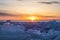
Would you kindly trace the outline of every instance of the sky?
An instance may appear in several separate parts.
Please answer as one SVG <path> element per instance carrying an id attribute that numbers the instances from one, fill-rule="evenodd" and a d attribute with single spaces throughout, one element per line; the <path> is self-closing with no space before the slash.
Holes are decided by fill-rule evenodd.
<path id="1" fill-rule="evenodd" d="M 60 19 L 60 0 L 0 0 L 0 16 L 14 16 L 14 15 L 20 15 L 21 16 L 22 15 L 28 14 L 28 15 L 38 15 L 39 16 L 39 15 L 41 16 L 42 15 L 42 17 L 46 17 L 47 18 L 49 17 L 49 18 L 52 18 L 53 19 L 55 17 L 55 19 Z M 2 18 L 0 17 L 0 19 Z M 49 16 L 52 16 L 52 17 Z M 12 18 L 13 19 L 14 17 Z M 52 17 L 53 17 L 53 18 Z M 6 19 L 7 19 L 7 18 Z M 11 18 L 10 18 L 11 19 Z"/>

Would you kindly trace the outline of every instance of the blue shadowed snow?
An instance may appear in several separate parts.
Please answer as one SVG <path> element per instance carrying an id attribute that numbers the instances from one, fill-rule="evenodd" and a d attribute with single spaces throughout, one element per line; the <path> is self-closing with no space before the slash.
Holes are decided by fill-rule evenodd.
<path id="1" fill-rule="evenodd" d="M 36 22 L 33 24 L 29 22 L 10 22 L 12 23 L 8 22 L 4 23 L 0 25 L 0 40 L 60 40 L 60 22 L 56 22 L 54 19 L 54 21 L 42 22 Z"/>

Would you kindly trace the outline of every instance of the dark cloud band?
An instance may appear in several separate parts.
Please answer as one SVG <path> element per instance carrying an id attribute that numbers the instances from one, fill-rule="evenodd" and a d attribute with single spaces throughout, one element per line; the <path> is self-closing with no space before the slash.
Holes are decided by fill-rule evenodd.
<path id="1" fill-rule="evenodd" d="M 6 13 L 6 11 L 4 10 L 0 10 L 0 16 L 14 16 L 14 15 Z"/>
<path id="2" fill-rule="evenodd" d="M 7 5 L 4 3 L 0 3 L 0 5 Z"/>
<path id="3" fill-rule="evenodd" d="M 56 1 L 52 1 L 50 2 L 39 2 L 37 3 L 48 4 L 60 4 L 60 2 Z"/>
<path id="4" fill-rule="evenodd" d="M 19 1 L 24 1 L 22 0 L 16 0 Z"/>

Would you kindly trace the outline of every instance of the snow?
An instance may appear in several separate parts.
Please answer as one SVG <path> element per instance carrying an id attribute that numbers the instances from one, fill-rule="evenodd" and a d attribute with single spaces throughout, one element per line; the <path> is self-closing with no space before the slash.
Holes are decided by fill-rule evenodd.
<path id="1" fill-rule="evenodd" d="M 42 29 L 43 31 L 42 33 L 40 28 L 38 31 L 37 28 L 38 30 L 37 26 L 36 29 L 33 29 L 31 28 L 26 31 L 25 30 L 25 26 L 23 25 L 24 26 L 20 25 L 15 25 L 8 23 L 3 24 L 5 25 L 0 25 L 0 39 L 4 40 L 6 39 L 10 40 L 8 39 L 13 40 L 13 39 L 16 40 L 60 40 L 60 31 L 58 31 L 58 29 L 59 27 L 60 29 L 60 26 L 56 26 L 58 25 L 54 22 L 48 22 L 49 24 L 45 26 L 44 24 L 43 28 L 44 26 L 52 29 L 49 29 L 47 33 L 46 33 L 45 29 Z M 49 23 L 53 23 L 53 25 L 51 24 Z M 39 26 L 39 25 L 38 24 L 38 26 Z M 51 26 L 51 27 L 50 28 L 50 26 Z M 55 29 L 56 29 L 56 30 L 55 31 Z M 4 38 L 5 39 L 3 39 L 3 38 Z M 58 27 L 58 28 L 57 28 L 57 27 Z"/>

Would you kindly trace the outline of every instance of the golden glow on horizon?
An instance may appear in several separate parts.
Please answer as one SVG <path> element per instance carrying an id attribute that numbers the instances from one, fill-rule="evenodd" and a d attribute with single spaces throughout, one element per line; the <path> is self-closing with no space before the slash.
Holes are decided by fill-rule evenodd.
<path id="1" fill-rule="evenodd" d="M 27 21 L 34 22 L 44 20 L 52 20 L 53 19 L 60 20 L 60 18 L 54 17 L 51 18 L 51 17 L 46 18 L 44 17 L 33 15 L 27 15 L 23 16 L 0 16 L 0 20 L 16 20 L 23 21 Z"/>
<path id="2" fill-rule="evenodd" d="M 36 16 L 29 16 L 27 20 L 29 20 L 33 22 L 34 21 L 38 20 L 38 17 Z"/>

